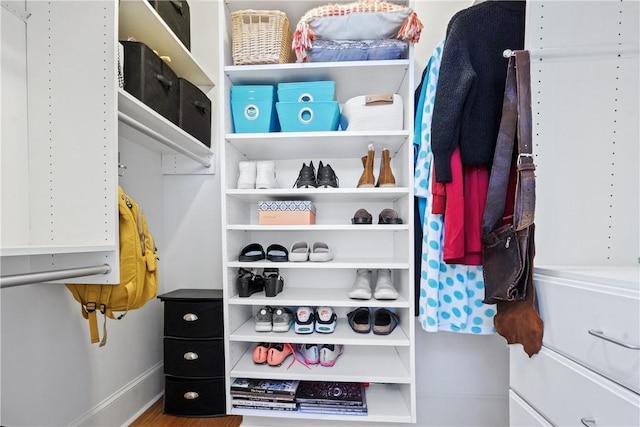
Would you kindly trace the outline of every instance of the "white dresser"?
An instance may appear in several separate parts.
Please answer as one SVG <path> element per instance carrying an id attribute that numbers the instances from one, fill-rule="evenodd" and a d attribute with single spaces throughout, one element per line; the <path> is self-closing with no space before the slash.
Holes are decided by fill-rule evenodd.
<path id="1" fill-rule="evenodd" d="M 534 278 L 541 317 L 544 323 L 543 349 L 529 360 L 519 344 L 510 347 L 510 426 L 550 425 L 567 426 L 640 426 L 640 267 L 607 267 L 601 268 L 579 267 L 554 267 L 550 268 L 537 268 Z"/>

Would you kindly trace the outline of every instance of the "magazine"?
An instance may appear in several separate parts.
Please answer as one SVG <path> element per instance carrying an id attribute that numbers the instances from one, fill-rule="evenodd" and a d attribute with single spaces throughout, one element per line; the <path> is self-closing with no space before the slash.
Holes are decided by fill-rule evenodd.
<path id="1" fill-rule="evenodd" d="M 241 392 L 245 392 L 282 395 L 295 395 L 300 381 L 296 380 L 246 379 L 247 378 L 236 378 L 232 383 L 230 387 L 231 392 L 237 391 Z"/>
<path id="2" fill-rule="evenodd" d="M 282 408 L 266 407 L 254 406 L 256 405 L 251 406 L 247 405 L 248 406 L 240 405 L 233 405 L 234 408 L 239 409 L 261 410 L 272 411 L 297 411 L 297 409 L 295 408 Z"/>
<path id="3" fill-rule="evenodd" d="M 296 392 L 296 400 L 298 403 L 313 404 L 321 404 L 339 406 L 357 406 L 364 407 L 366 404 L 366 396 L 364 384 L 352 382 L 334 382 L 312 381 L 301 381 Z"/>
<path id="4" fill-rule="evenodd" d="M 231 391 L 231 396 L 234 398 L 249 400 L 267 401 L 282 402 L 295 402 L 295 395 L 282 395 L 278 394 L 256 393 L 248 391 L 247 392 Z"/>
<path id="5" fill-rule="evenodd" d="M 343 407 L 330 408 L 324 407 L 308 407 L 302 408 L 302 407 L 297 410 L 302 413 L 328 414 L 337 415 L 345 415 L 364 416 L 368 415 L 367 409 L 358 410 L 356 411 L 352 410 L 348 410 Z"/>
<path id="6" fill-rule="evenodd" d="M 271 408 L 291 408 L 295 409 L 297 406 L 295 402 L 285 402 L 263 401 L 257 400 L 241 399 L 233 398 L 231 403 L 235 406 L 254 406 L 264 408 L 264 407 Z"/>

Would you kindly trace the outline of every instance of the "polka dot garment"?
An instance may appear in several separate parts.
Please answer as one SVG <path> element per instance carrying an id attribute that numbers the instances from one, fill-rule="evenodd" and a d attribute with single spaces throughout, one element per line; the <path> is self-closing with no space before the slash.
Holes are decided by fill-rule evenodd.
<path id="1" fill-rule="evenodd" d="M 415 174 L 415 196 L 424 199 L 422 258 L 418 317 L 424 330 L 432 332 L 445 331 L 474 334 L 495 334 L 493 320 L 496 310 L 495 305 L 487 305 L 482 302 L 484 295 L 484 284 L 481 266 L 454 265 L 444 263 L 442 247 L 444 239 L 442 214 L 431 214 L 432 199 L 431 186 L 431 179 L 433 157 L 430 144 L 431 123 L 440 63 L 444 41 L 436 47 L 428 63 L 419 102 L 414 141 L 417 151 Z"/>

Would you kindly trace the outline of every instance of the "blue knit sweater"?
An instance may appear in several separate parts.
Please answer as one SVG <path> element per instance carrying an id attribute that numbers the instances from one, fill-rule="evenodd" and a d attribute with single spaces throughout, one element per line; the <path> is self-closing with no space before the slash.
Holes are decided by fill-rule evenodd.
<path id="1" fill-rule="evenodd" d="M 486 1 L 459 12 L 449 22 L 441 64 L 433 115 L 431 142 L 434 157 L 435 177 L 437 182 L 451 182 L 450 159 L 455 147 L 459 145 L 463 166 L 491 166 L 500 123 L 508 59 L 503 58 L 504 49 L 524 49 L 525 1 Z"/>

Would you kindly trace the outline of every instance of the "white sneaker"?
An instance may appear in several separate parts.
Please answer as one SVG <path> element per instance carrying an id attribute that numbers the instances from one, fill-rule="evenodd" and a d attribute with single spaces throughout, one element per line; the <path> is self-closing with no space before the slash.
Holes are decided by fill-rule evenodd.
<path id="1" fill-rule="evenodd" d="M 391 277 L 391 269 L 382 269 L 377 271 L 377 275 L 376 284 L 374 292 L 374 298 L 380 300 L 394 300 L 398 298 L 398 293 L 393 284 Z"/>
<path id="2" fill-rule="evenodd" d="M 297 350 L 301 355 L 306 364 L 311 365 L 315 365 L 319 363 L 320 359 L 319 352 L 319 348 L 317 344 L 297 344 Z"/>
<path id="3" fill-rule="evenodd" d="M 256 164 L 256 172 L 255 189 L 268 189 L 277 188 L 278 186 L 276 179 L 275 166 L 274 161 L 257 161 Z"/>
<path id="4" fill-rule="evenodd" d="M 294 328 L 295 333 L 302 334 L 308 334 L 314 332 L 315 314 L 314 310 L 310 307 L 307 306 L 297 307 Z"/>
<path id="5" fill-rule="evenodd" d="M 256 182 L 256 162 L 250 161 L 243 161 L 239 163 L 239 175 L 237 183 L 237 189 L 251 189 L 255 188 Z"/>
<path id="6" fill-rule="evenodd" d="M 323 344 L 319 351 L 319 362 L 321 366 L 325 366 L 330 367 L 334 366 L 338 357 L 343 353 L 344 346 L 341 344 Z"/>
<path id="7" fill-rule="evenodd" d="M 349 298 L 354 299 L 359 299 L 366 300 L 371 299 L 372 295 L 371 284 L 372 278 L 372 274 L 371 270 L 365 269 L 358 269 L 356 274 L 356 278 L 349 293 Z"/>
<path id="8" fill-rule="evenodd" d="M 321 333 L 333 333 L 335 329 L 337 322 L 337 316 L 331 307 L 325 306 L 321 306 L 316 309 L 315 318 L 315 328 L 316 332 Z"/>

